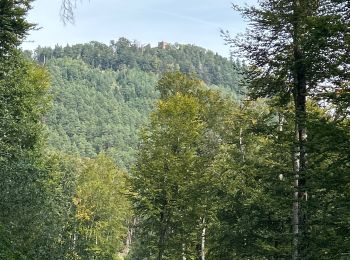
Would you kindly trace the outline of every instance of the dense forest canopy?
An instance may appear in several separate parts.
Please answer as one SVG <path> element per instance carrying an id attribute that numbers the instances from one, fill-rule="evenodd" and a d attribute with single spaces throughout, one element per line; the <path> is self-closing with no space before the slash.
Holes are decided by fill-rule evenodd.
<path id="1" fill-rule="evenodd" d="M 167 44 L 152 48 L 148 45 L 144 46 L 121 37 L 117 42 L 112 41 L 110 45 L 94 42 L 63 47 L 57 45 L 54 49 L 47 47 L 38 47 L 33 54 L 34 59 L 45 66 L 50 73 L 52 84 L 52 92 L 54 100 L 53 107 L 45 119 L 49 132 L 49 143 L 55 148 L 73 154 L 89 157 L 94 157 L 103 150 L 114 158 L 122 168 L 129 168 L 133 160 L 138 141 L 138 132 L 147 119 L 159 96 L 155 86 L 161 74 L 167 71 L 178 71 L 196 75 L 206 83 L 209 88 L 221 90 L 224 95 L 231 95 L 234 99 L 242 96 L 242 85 L 244 66 L 238 61 L 232 61 L 199 47 L 191 45 Z"/>
<path id="2" fill-rule="evenodd" d="M 169 44 L 162 41 L 156 48 L 122 38 L 107 45 L 97 42 L 61 47 L 39 47 L 33 52 L 20 50 L 19 45 L 34 26 L 25 19 L 33 0 L 0 0 L 0 259 L 128 259 L 132 260 L 193 259 L 257 259 L 261 260 L 292 259 L 348 259 L 350 254 L 350 144 L 349 95 L 350 5 L 348 0 L 303 1 L 273 0 L 259 1 L 257 6 L 233 7 L 251 22 L 246 35 L 233 39 L 225 33 L 226 41 L 250 61 L 248 66 L 193 45 Z M 71 12 L 74 1 L 63 1 Z"/>
<path id="3" fill-rule="evenodd" d="M 112 40 L 109 45 L 95 41 L 91 43 L 62 46 L 57 45 L 53 48 L 49 47 L 39 47 L 34 51 L 33 56 L 38 62 L 43 63 L 51 59 L 64 58 L 78 59 L 83 61 L 93 67 L 103 69 L 121 70 L 125 68 L 131 69 L 136 68 L 146 72 L 151 72 L 159 74 L 169 71 L 177 70 L 186 73 L 193 73 L 203 80 L 209 85 L 221 85 L 228 89 L 238 91 L 238 87 L 237 82 L 242 65 L 240 61 L 225 58 L 209 50 L 190 44 L 185 45 L 176 43 L 172 44 L 164 42 L 160 42 L 158 47 L 153 47 L 149 44 L 145 44 L 135 41 L 131 41 L 125 38 L 120 38 L 116 41 Z"/>

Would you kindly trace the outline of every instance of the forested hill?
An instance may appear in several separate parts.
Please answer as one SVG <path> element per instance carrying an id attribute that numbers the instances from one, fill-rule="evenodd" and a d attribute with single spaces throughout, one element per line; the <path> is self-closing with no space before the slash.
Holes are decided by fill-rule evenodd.
<path id="1" fill-rule="evenodd" d="M 121 38 L 117 41 L 111 41 L 108 45 L 94 41 L 89 43 L 63 47 L 58 45 L 54 48 L 46 47 L 38 47 L 35 51 L 35 57 L 40 63 L 44 63 L 51 59 L 64 58 L 69 58 L 81 60 L 95 68 L 117 70 L 136 68 L 146 72 L 152 72 L 158 74 L 171 70 L 178 70 L 184 73 L 194 73 L 205 82 L 209 85 L 219 85 L 237 92 L 237 77 L 242 65 L 237 60 L 233 62 L 211 51 L 194 45 L 170 44 L 163 42 L 159 43 L 159 46 L 152 48 L 150 44 L 141 44 L 137 42 L 132 42 L 125 38 Z"/>
<path id="2" fill-rule="evenodd" d="M 110 45 L 97 42 L 93 42 L 64 47 L 58 46 L 54 48 L 46 47 L 38 47 L 34 53 L 34 58 L 46 67 L 51 74 L 52 90 L 54 102 L 51 111 L 46 118 L 49 132 L 49 142 L 52 147 L 68 153 L 72 153 L 88 157 L 93 157 L 103 150 L 114 157 L 120 166 L 128 168 L 133 160 L 138 140 L 138 133 L 140 128 L 146 121 L 158 95 L 155 89 L 156 82 L 163 72 L 178 70 L 185 73 L 193 73 L 203 80 L 209 87 L 219 89 L 234 96 L 240 95 L 239 86 L 244 68 L 239 62 L 230 60 L 203 48 L 191 45 L 169 44 L 164 43 L 157 47 L 142 45 L 122 38 L 115 42 L 111 41 Z"/>

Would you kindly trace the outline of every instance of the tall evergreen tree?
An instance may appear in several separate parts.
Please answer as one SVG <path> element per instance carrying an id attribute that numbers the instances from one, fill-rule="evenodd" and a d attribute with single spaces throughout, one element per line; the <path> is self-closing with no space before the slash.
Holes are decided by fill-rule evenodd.
<path id="1" fill-rule="evenodd" d="M 250 7 L 243 7 L 233 6 L 238 11 L 251 23 L 244 38 L 233 40 L 226 35 L 229 42 L 236 44 L 237 48 L 245 54 L 252 64 L 253 79 L 251 83 L 252 96 L 278 96 L 283 102 L 292 98 L 294 102 L 295 120 L 295 135 L 293 156 L 294 180 L 293 225 L 293 259 L 299 259 L 307 256 L 308 215 L 307 210 L 308 206 L 307 198 L 311 195 L 308 189 L 307 158 L 306 144 L 307 138 L 307 118 L 306 97 L 316 93 L 320 90 L 324 92 L 349 80 L 347 69 L 350 63 L 348 58 L 349 44 L 349 22 L 348 15 L 350 7 L 348 1 L 343 0 L 339 1 L 325 0 L 317 1 L 295 0 L 291 1 L 283 0 L 269 0 L 259 2 L 258 6 Z"/>

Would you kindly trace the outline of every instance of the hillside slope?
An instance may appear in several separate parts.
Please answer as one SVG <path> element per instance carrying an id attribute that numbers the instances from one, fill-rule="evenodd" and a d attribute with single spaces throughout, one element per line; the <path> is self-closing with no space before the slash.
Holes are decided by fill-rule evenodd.
<path id="1" fill-rule="evenodd" d="M 140 46 L 123 38 L 108 45 L 96 42 L 63 47 L 57 46 L 53 48 L 37 48 L 34 54 L 35 59 L 46 66 L 52 77 L 53 108 L 46 118 L 49 134 L 49 142 L 52 147 L 66 152 L 88 157 L 92 157 L 102 151 L 107 151 L 123 168 L 128 168 L 132 162 L 138 141 L 138 132 L 140 128 L 146 121 L 158 96 L 155 86 L 160 75 L 166 71 L 178 70 L 185 73 L 194 73 L 206 83 L 209 87 L 218 89 L 233 96 L 240 95 L 239 86 L 243 69 L 239 62 L 233 62 L 212 52 L 193 45 L 169 45 L 165 48 L 152 48 L 148 46 Z"/>

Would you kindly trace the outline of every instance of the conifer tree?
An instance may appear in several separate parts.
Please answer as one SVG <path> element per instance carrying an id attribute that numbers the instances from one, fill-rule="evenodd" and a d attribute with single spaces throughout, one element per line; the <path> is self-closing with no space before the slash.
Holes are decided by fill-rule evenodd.
<path id="1" fill-rule="evenodd" d="M 295 120 L 294 147 L 293 155 L 294 181 L 293 224 L 293 259 L 307 258 L 308 215 L 307 211 L 308 205 L 307 198 L 311 195 L 308 189 L 307 153 L 306 149 L 307 137 L 307 111 L 306 100 L 308 96 L 333 90 L 336 85 L 340 86 L 349 81 L 349 75 L 347 71 L 349 64 L 348 52 L 349 48 L 349 2 L 344 0 L 339 1 L 325 0 L 317 1 L 295 0 L 291 1 L 283 0 L 269 0 L 259 2 L 258 6 L 250 7 L 233 7 L 250 21 L 250 26 L 245 36 L 239 39 L 233 40 L 226 34 L 228 41 L 232 43 L 245 54 L 252 64 L 252 70 L 251 95 L 267 97 L 278 96 L 283 104 L 291 99 L 294 103 Z"/>
<path id="2" fill-rule="evenodd" d="M 17 1 L 9 0 L 1 0 L 0 3 L 0 56 L 2 59 L 4 55 L 8 56 L 10 51 L 13 50 L 20 45 L 30 30 L 34 28 L 34 25 L 30 23 L 26 20 L 26 15 L 31 7 L 32 0 L 21 0 Z"/>

